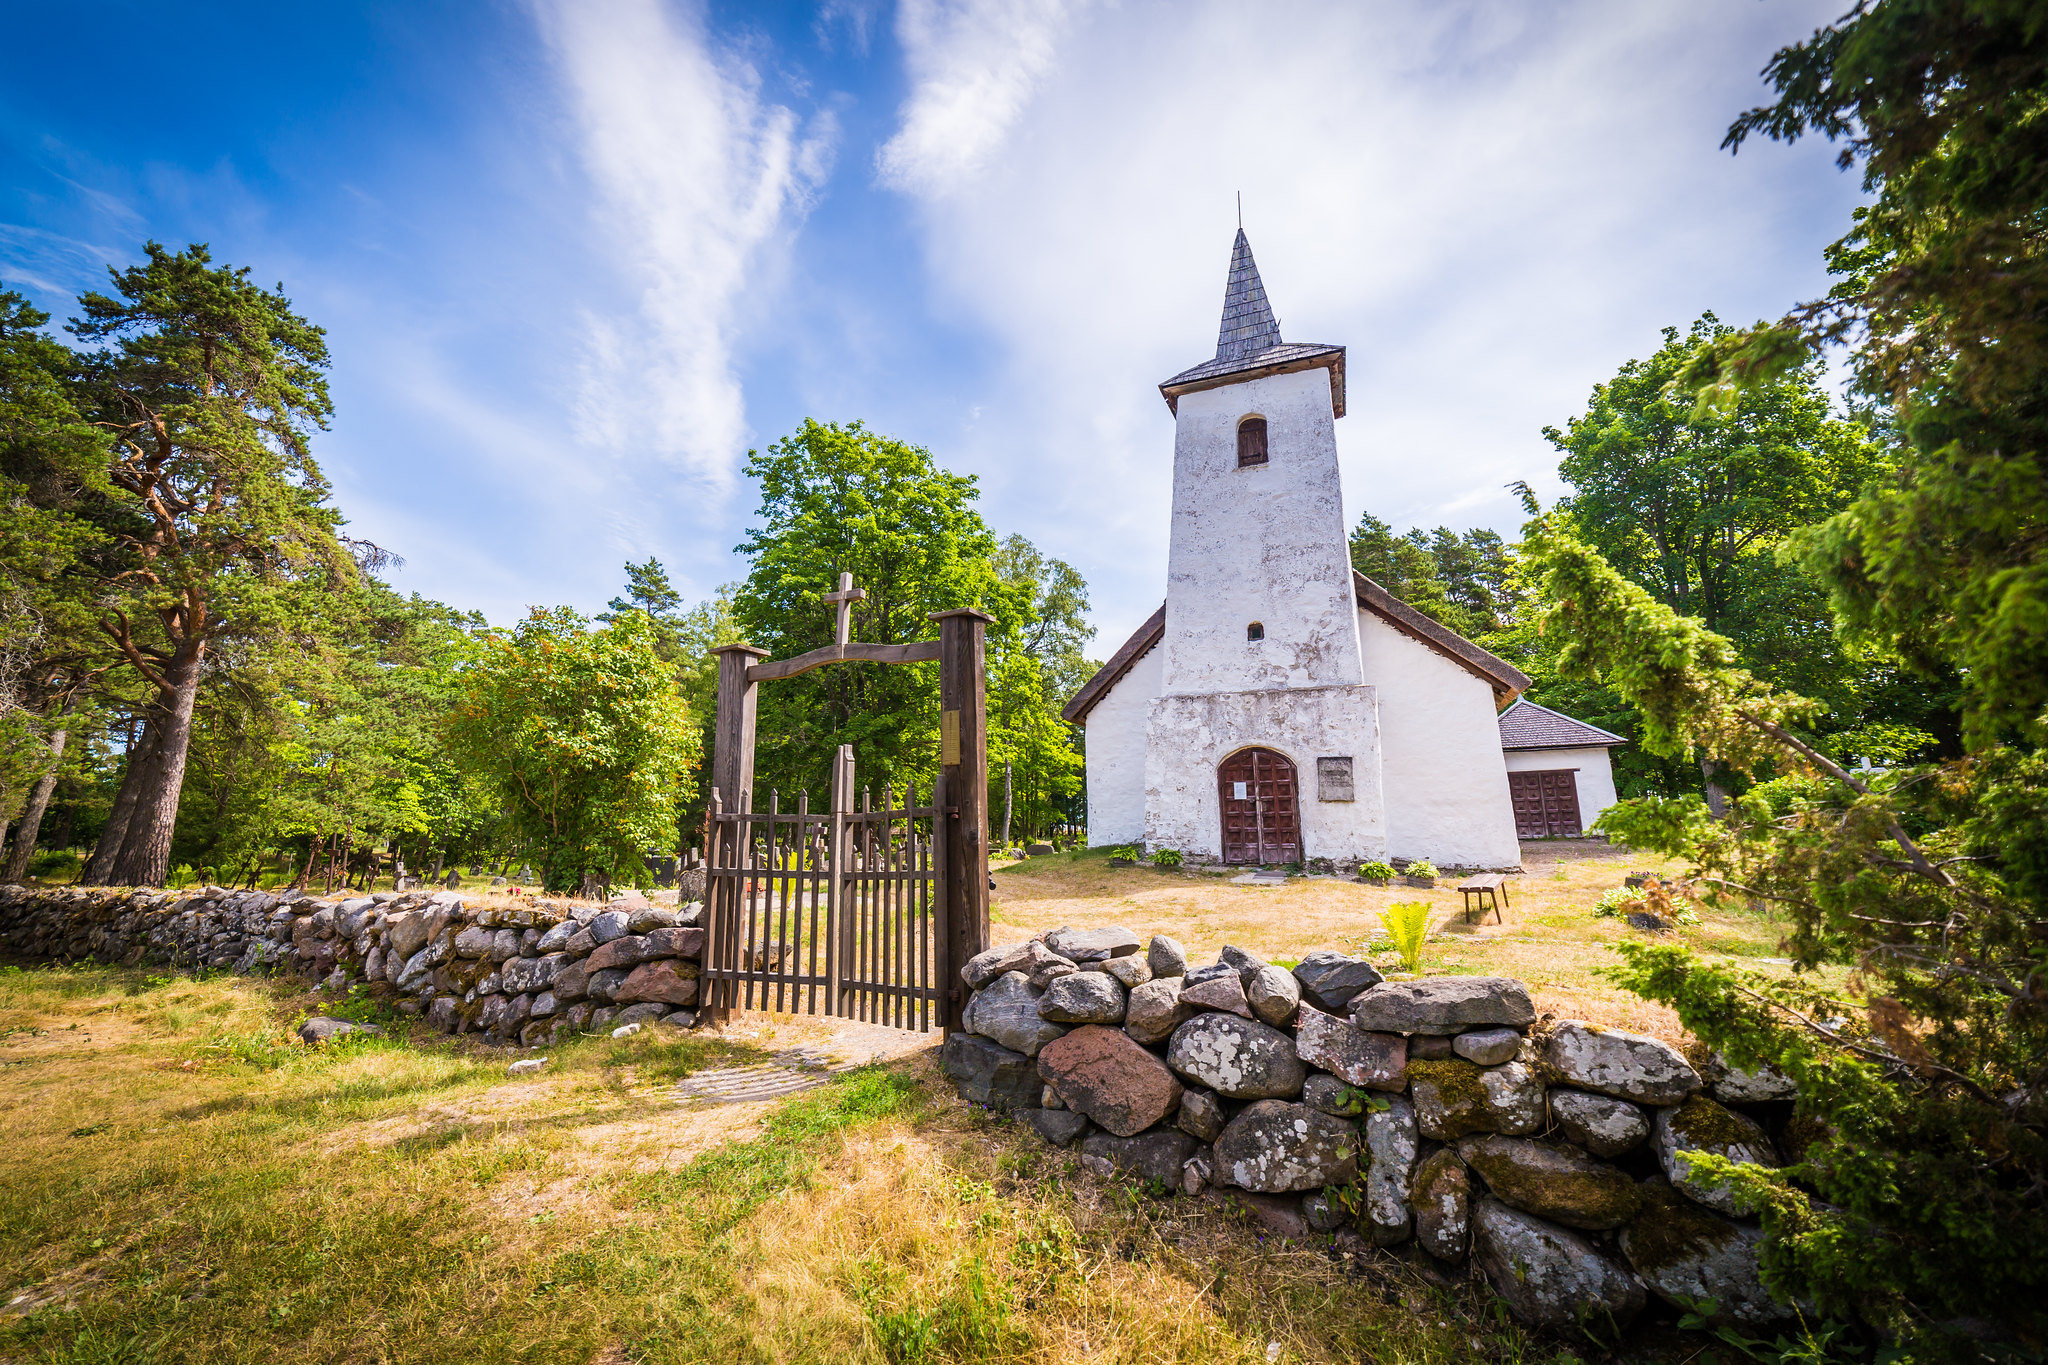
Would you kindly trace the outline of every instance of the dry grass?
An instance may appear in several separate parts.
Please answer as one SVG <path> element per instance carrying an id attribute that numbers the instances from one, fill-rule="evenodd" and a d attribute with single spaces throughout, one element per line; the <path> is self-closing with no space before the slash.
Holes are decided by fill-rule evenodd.
<path id="1" fill-rule="evenodd" d="M 1551 1359 L 1468 1287 L 1433 1288 L 1420 1271 L 1390 1256 L 1346 1263 L 1327 1248 L 1265 1247 L 1237 1211 L 1100 1182 L 1007 1121 L 958 1103 L 937 1075 L 928 1041 L 890 1035 L 897 1056 L 788 1101 L 700 1110 L 678 1101 L 676 1078 L 822 1037 L 816 1021 L 750 1016 L 721 1035 L 585 1039 L 554 1051 L 542 1077 L 507 1082 L 504 1057 L 402 1029 L 313 1051 L 292 1041 L 288 1026 L 309 998 L 260 981 L 159 979 L 109 968 L 0 972 L 0 1104 L 11 1119 L 0 1202 L 0 1361 L 633 1361 L 1431 1362 Z"/>
<path id="2" fill-rule="evenodd" d="M 1540 1010 L 1680 1040 L 1680 1029 L 1671 1013 L 1603 982 L 1595 970 L 1613 961 L 1612 943 L 1645 935 L 1614 918 L 1596 918 L 1591 911 L 1600 894 L 1637 870 L 1673 875 L 1679 865 L 1616 850 L 1599 857 L 1603 846 L 1534 846 L 1524 856 L 1528 875 L 1510 879 L 1504 922 L 1466 923 L 1454 878 L 1445 878 L 1434 891 L 1395 885 L 1381 889 L 1347 879 L 1298 877 L 1275 889 L 1238 886 L 1214 872 L 1110 868 L 1100 853 L 1049 855 L 997 869 L 993 914 L 998 942 L 1057 927 L 1123 925 L 1141 934 L 1168 933 L 1186 945 L 1192 961 L 1209 961 L 1225 943 L 1235 943 L 1270 959 L 1294 963 L 1318 948 L 1363 952 L 1393 968 L 1376 912 L 1395 901 L 1425 900 L 1434 907 L 1432 934 L 1424 954 L 1425 970 L 1514 976 L 1529 984 Z M 1701 924 L 1676 927 L 1668 938 L 1708 954 L 1738 957 L 1763 965 L 1780 952 L 1781 924 L 1761 914 L 1726 908 L 1700 911 Z"/>

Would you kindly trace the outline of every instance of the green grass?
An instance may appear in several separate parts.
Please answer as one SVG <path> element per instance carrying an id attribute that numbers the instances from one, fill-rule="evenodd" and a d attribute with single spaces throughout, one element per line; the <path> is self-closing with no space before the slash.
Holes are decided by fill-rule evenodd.
<path id="1" fill-rule="evenodd" d="M 907 1362 L 1105 1359 L 1258 1365 L 1273 1342 L 1285 1361 L 1536 1362 L 1554 1352 L 1497 1319 L 1476 1292 L 1433 1290 L 1394 1259 L 1348 1271 L 1322 1247 L 1264 1249 L 1239 1212 L 1098 1181 L 1006 1119 L 959 1105 L 926 1061 L 860 1068 L 781 1104 L 746 1112 L 681 1110 L 671 1083 L 699 1068 L 762 1060 L 761 1051 L 707 1034 L 584 1038 L 553 1049 L 541 1078 L 507 1082 L 504 1055 L 388 1023 L 386 1036 L 350 1035 L 320 1050 L 298 1045 L 288 1030 L 309 999 L 280 983 L 155 978 L 114 969 L 0 972 L 0 1104 L 11 1119 L 0 1221 L 0 1360 L 27 1362 Z"/>

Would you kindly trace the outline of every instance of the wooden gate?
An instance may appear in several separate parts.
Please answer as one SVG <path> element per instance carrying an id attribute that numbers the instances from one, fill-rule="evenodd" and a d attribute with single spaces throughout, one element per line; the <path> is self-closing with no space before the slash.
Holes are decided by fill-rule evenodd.
<path id="1" fill-rule="evenodd" d="M 1287 863 L 1301 860 L 1297 772 L 1291 761 L 1270 749 L 1250 748 L 1230 755 L 1217 769 L 1223 830 L 1223 858 L 1226 863 Z"/>
<path id="2" fill-rule="evenodd" d="M 1518 839 L 1575 836 L 1583 833 L 1576 788 L 1576 770 L 1540 770 L 1508 773 Z"/>
<path id="3" fill-rule="evenodd" d="M 958 1028 L 966 999 L 958 968 L 988 945 L 988 883 L 984 631 L 991 618 L 970 609 L 937 614 L 941 639 L 904 645 L 872 645 L 848 642 L 848 609 L 862 594 L 842 574 L 839 592 L 826 597 L 838 607 L 837 643 L 785 661 L 763 662 L 765 652 L 745 644 L 721 647 L 707 849 L 706 944 L 699 998 L 713 1021 L 740 1009 L 819 1013 L 924 1030 Z M 930 791 L 856 791 L 855 754 L 843 747 L 833 762 L 829 810 L 811 811 L 806 794 L 786 811 L 777 792 L 759 810 L 752 793 L 757 685 L 832 664 L 855 661 L 940 664 L 939 771 Z"/>

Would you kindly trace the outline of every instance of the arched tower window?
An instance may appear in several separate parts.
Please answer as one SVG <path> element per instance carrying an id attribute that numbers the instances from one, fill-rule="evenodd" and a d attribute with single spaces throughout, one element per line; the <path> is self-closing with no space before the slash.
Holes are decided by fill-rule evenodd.
<path id="1" fill-rule="evenodd" d="M 1264 631 L 1262 623 L 1256 621 L 1248 624 L 1246 631 L 1246 637 L 1248 641 L 1259 641 L 1264 639 Z"/>
<path id="2" fill-rule="evenodd" d="M 1241 421 L 1237 429 L 1238 467 L 1242 468 L 1255 465 L 1262 465 L 1268 462 L 1267 423 L 1263 417 L 1249 417 Z"/>

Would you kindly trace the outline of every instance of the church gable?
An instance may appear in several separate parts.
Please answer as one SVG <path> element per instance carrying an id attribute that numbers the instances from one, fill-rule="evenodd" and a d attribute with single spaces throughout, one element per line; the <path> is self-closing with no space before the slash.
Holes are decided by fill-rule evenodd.
<path id="1" fill-rule="evenodd" d="M 1528 676 L 1495 655 L 1406 604 L 1360 572 L 1353 575 L 1358 606 L 1488 684 L 1494 693 L 1496 706 L 1506 706 L 1531 684 Z M 1090 711 L 1129 673 L 1137 661 L 1162 642 L 1165 632 L 1165 605 L 1161 606 L 1130 636 L 1111 658 L 1076 694 L 1063 710 L 1065 720 L 1083 725 Z"/>

